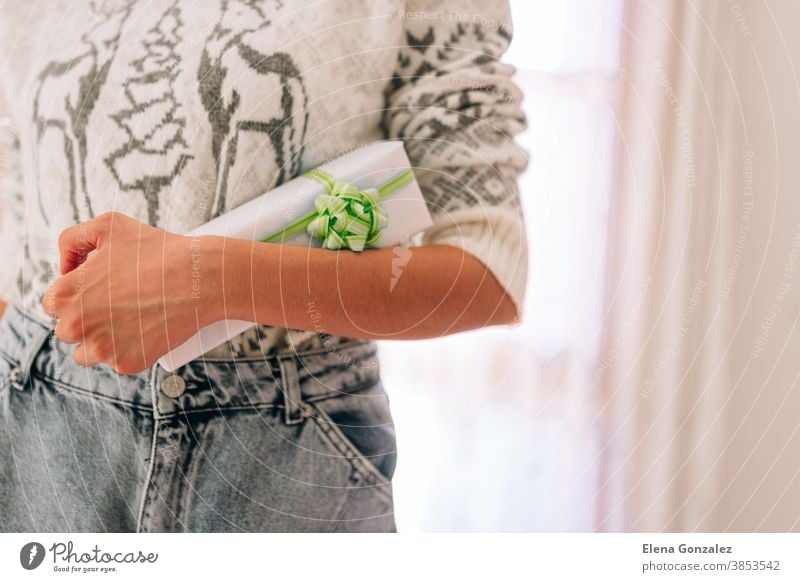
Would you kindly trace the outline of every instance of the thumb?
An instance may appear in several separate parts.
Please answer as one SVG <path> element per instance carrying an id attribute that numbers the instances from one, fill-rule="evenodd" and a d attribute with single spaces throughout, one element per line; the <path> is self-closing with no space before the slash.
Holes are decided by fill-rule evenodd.
<path id="1" fill-rule="evenodd" d="M 101 247 L 106 239 L 111 222 L 111 212 L 64 229 L 59 236 L 58 243 L 60 254 L 60 274 L 64 275 L 70 272 L 83 263 L 90 252 Z"/>

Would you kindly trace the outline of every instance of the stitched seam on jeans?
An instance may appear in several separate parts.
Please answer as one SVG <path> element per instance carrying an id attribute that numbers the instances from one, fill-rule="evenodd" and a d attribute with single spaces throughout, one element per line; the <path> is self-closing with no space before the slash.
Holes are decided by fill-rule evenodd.
<path id="1" fill-rule="evenodd" d="M 390 511 L 383 513 L 362 518 L 344 519 L 345 514 L 351 505 L 356 493 L 363 487 L 368 486 L 363 484 L 363 480 L 360 476 L 356 484 L 354 484 L 349 493 L 346 503 L 338 514 L 337 518 L 334 522 L 334 527 L 330 533 L 336 533 L 344 523 L 357 522 L 362 522 L 375 519 L 381 519 L 390 516 L 394 516 L 393 503 L 392 495 L 388 495 L 384 498 L 384 502 L 388 504 Z M 393 531 L 396 531 L 396 523 Z"/>
<path id="2" fill-rule="evenodd" d="M 222 413 L 229 411 L 236 412 L 254 410 L 266 410 L 276 408 L 283 408 L 283 405 L 267 404 L 269 405 L 242 405 L 219 407 L 208 407 L 185 410 L 181 409 L 174 412 L 171 412 L 155 417 L 159 420 L 171 419 L 180 416 L 190 416 L 196 414 L 202 414 L 211 412 Z"/>
<path id="3" fill-rule="evenodd" d="M 98 393 L 91 392 L 83 388 L 78 387 L 41 373 L 35 371 L 30 375 L 46 383 L 51 383 L 56 385 L 67 391 L 75 393 L 81 396 L 102 400 L 130 408 L 142 411 L 151 411 L 153 407 L 146 405 L 135 404 L 129 401 Z"/>
<path id="4" fill-rule="evenodd" d="M 187 427 L 186 435 L 187 439 L 191 439 L 193 433 L 195 441 L 194 445 L 187 444 L 187 449 L 192 456 L 189 466 L 186 472 L 183 476 L 186 487 L 190 494 L 186 495 L 185 502 L 182 508 L 181 515 L 181 521 L 185 532 L 191 532 L 188 528 L 188 521 L 192 506 L 192 502 L 194 498 L 196 479 L 200 456 L 205 454 L 205 450 L 200 444 L 200 440 L 199 436 L 192 427 Z"/>
<path id="5" fill-rule="evenodd" d="M 92 398 L 96 398 L 138 410 L 148 411 L 152 410 L 152 406 L 138 404 L 111 396 L 93 392 L 32 369 L 30 375 L 43 381 L 55 384 L 63 388 Z M 326 394 L 304 398 L 305 402 L 315 402 L 359 392 L 373 386 L 380 377 L 369 377 L 359 384 L 344 391 L 338 391 L 331 394 Z M 220 407 L 184 410 L 168 413 L 162 416 L 158 416 L 154 418 L 167 418 L 180 414 L 190 414 L 196 412 L 207 412 L 211 410 L 222 410 L 261 409 L 277 406 L 282 407 L 282 405 L 266 404 L 256 404 L 254 405 L 239 405 L 220 409 Z M 0 348 L 0 354 L 12 367 L 20 364 L 14 359 Z"/>
<path id="6" fill-rule="evenodd" d="M 157 445 L 158 429 L 158 423 L 155 418 L 156 406 L 155 379 L 155 366 L 151 375 L 150 386 L 153 402 L 152 409 L 154 414 L 152 440 L 150 457 L 148 465 L 148 469 L 142 491 L 142 496 L 136 528 L 136 533 L 140 533 L 141 531 L 145 508 L 149 495 L 150 484 L 153 477 L 155 466 L 155 461 Z"/>
<path id="7" fill-rule="evenodd" d="M 361 481 L 360 479 L 350 487 L 340 510 L 337 511 L 335 519 L 333 521 L 330 533 L 335 533 L 343 522 L 343 518 L 353 501 L 358 485 Z"/>
<path id="8" fill-rule="evenodd" d="M 325 411 L 318 407 L 313 406 L 318 416 L 311 416 L 315 424 L 334 447 L 350 465 L 359 478 L 358 482 L 365 482 L 360 486 L 374 488 L 376 492 L 387 500 L 391 500 L 391 495 L 382 488 L 391 483 L 370 459 L 361 453 L 351 442 Z M 371 483 L 369 477 L 376 479 L 376 483 Z M 353 458 L 347 457 L 348 451 Z"/>
<path id="9" fill-rule="evenodd" d="M 33 370 L 30 376 L 47 383 L 52 383 L 67 391 L 72 392 L 80 396 L 100 400 L 141 411 L 149 412 L 153 408 L 148 405 L 138 404 L 103 394 L 92 392 L 65 382 L 61 380 Z M 208 407 L 183 410 L 162 414 L 155 415 L 154 419 L 166 419 L 181 415 L 188 415 L 212 412 L 223 412 L 230 411 L 235 412 L 245 410 L 265 410 L 275 408 L 284 409 L 284 404 L 249 404 L 247 405 L 223 406 Z M 317 402 L 358 393 L 375 385 L 376 379 L 371 378 L 345 391 L 336 392 L 303 398 L 304 402 Z"/>
<path id="10" fill-rule="evenodd" d="M 336 345 L 334 350 L 327 348 L 320 348 L 298 352 L 288 351 L 285 352 L 271 353 L 259 356 L 249 356 L 226 358 L 210 358 L 202 357 L 198 358 L 197 362 L 216 363 L 262 362 L 266 364 L 271 360 L 276 360 L 282 357 L 293 356 L 303 357 L 334 353 L 338 351 L 351 350 L 358 347 L 367 346 L 370 344 L 370 340 L 355 340 L 340 345 Z"/>
<path id="11" fill-rule="evenodd" d="M 185 533 L 189 531 L 185 519 L 188 514 L 188 506 L 183 504 L 188 502 L 191 498 L 190 491 L 194 489 L 187 477 L 195 460 L 196 455 L 189 457 L 187 469 L 184 473 L 179 464 L 179 458 L 175 458 L 170 461 L 178 466 L 178 471 L 182 478 L 177 480 L 179 482 L 173 484 L 175 492 L 175 508 L 173 513 L 176 528 Z M 187 450 L 185 454 L 190 455 L 194 448 L 188 444 L 188 428 L 185 433 L 187 440 Z"/>
<path id="12" fill-rule="evenodd" d="M 17 322 L 27 323 L 28 322 L 36 324 L 41 327 L 48 330 L 52 329 L 52 325 L 35 317 L 19 308 L 14 303 L 10 303 L 6 309 L 9 313 L 9 320 L 10 318 L 10 309 L 16 309 L 18 317 L 16 317 Z M 6 319 L 5 311 L 3 315 L 0 319 L 1 322 Z"/>
<path id="13" fill-rule="evenodd" d="M 21 319 L 27 321 L 37 324 L 42 327 L 46 329 L 51 329 L 49 324 L 28 313 L 19 308 L 15 303 L 9 304 L 9 308 L 13 308 L 22 316 Z"/>
<path id="14" fill-rule="evenodd" d="M 7 363 L 12 366 L 19 366 L 19 361 L 12 356 L 2 348 L 0 348 L 0 355 Z"/>
<path id="15" fill-rule="evenodd" d="M 190 416 L 194 414 L 200 414 L 212 412 L 222 413 L 229 412 L 237 412 L 253 410 L 284 409 L 284 404 L 249 404 L 247 405 L 232 405 L 197 408 L 185 409 L 178 410 L 154 417 L 161 420 L 171 418 L 178 416 Z M 303 398 L 303 402 L 310 403 L 324 401 L 333 398 L 356 394 L 375 385 L 377 379 L 369 379 L 344 392 L 334 392 L 317 396 Z"/>

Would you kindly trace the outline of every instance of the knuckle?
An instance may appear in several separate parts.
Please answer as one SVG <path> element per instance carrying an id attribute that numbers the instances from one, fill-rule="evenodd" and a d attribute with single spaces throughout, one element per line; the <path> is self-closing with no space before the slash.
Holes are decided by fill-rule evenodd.
<path id="1" fill-rule="evenodd" d="M 77 348 L 73 350 L 72 357 L 73 359 L 78 365 L 85 366 L 89 365 L 88 357 L 84 349 Z"/>
<path id="2" fill-rule="evenodd" d="M 68 292 L 63 279 L 59 279 L 49 289 L 47 294 L 52 300 L 57 301 L 62 299 L 68 295 Z"/>
<path id="3" fill-rule="evenodd" d="M 71 236 L 71 231 L 72 231 L 71 227 L 65 229 L 61 231 L 58 237 L 58 244 L 59 248 L 62 248 L 68 244 Z"/>
<path id="4" fill-rule="evenodd" d="M 65 323 L 63 328 L 65 332 L 72 336 L 74 336 L 82 333 L 82 327 L 79 322 L 75 319 L 68 319 Z"/>
<path id="5" fill-rule="evenodd" d="M 108 211 L 98 216 L 96 220 L 98 224 L 102 227 L 102 230 L 106 230 L 110 227 L 113 222 L 116 227 L 119 227 L 127 217 L 126 215 L 117 211 Z"/>
<path id="6" fill-rule="evenodd" d="M 54 295 L 49 291 L 43 295 L 40 303 L 46 313 L 51 316 L 55 315 L 54 308 Z"/>
<path id="7" fill-rule="evenodd" d="M 95 220 L 93 225 L 93 230 L 96 234 L 98 240 L 108 239 L 112 232 L 118 232 L 124 225 L 122 219 L 125 215 L 116 211 L 109 211 L 98 216 Z"/>
<path id="8" fill-rule="evenodd" d="M 118 360 L 114 367 L 117 372 L 124 375 L 135 375 L 138 371 L 137 367 L 133 363 L 126 360 Z"/>
<path id="9" fill-rule="evenodd" d="M 109 354 L 105 343 L 92 338 L 84 344 L 84 351 L 88 359 L 94 361 L 106 361 Z"/>
<path id="10" fill-rule="evenodd" d="M 83 332 L 82 327 L 78 321 L 71 318 L 62 318 L 56 326 L 55 331 L 56 336 L 63 341 L 72 341 L 80 338 Z"/>

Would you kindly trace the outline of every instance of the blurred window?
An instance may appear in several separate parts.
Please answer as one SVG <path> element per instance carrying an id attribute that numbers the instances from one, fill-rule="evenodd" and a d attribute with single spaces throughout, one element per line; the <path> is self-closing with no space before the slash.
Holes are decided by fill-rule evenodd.
<path id="1" fill-rule="evenodd" d="M 424 342 L 381 342 L 383 379 L 392 403 L 398 438 L 399 458 L 395 486 L 397 524 L 403 531 L 586 531 L 594 528 L 600 454 L 598 398 L 594 384 L 602 325 L 606 262 L 607 226 L 616 118 L 616 100 L 622 29 L 622 0 L 511 0 L 515 37 L 505 59 L 517 68 L 516 81 L 525 93 L 524 107 L 530 128 L 518 138 L 532 159 L 520 183 L 530 247 L 529 281 L 524 322 L 515 328 L 483 330 Z"/>

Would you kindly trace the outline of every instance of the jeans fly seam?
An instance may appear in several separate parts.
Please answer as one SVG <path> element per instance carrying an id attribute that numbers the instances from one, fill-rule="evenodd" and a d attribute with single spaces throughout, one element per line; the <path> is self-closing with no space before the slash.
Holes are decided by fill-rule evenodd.
<path id="1" fill-rule="evenodd" d="M 183 501 L 183 505 L 179 504 L 176 513 L 176 520 L 182 524 L 185 532 L 190 532 L 188 525 L 189 517 L 192 507 L 193 495 L 196 491 L 194 485 L 196 482 L 200 453 L 204 453 L 203 448 L 199 446 L 200 439 L 197 433 L 191 426 L 187 418 L 186 425 L 187 453 L 190 457 L 186 471 L 182 472 L 184 479 L 185 487 L 190 493 L 184 496 Z M 195 452 L 189 444 L 193 437 L 201 450 Z M 180 519 L 177 518 L 180 513 Z"/>
<path id="2" fill-rule="evenodd" d="M 144 512 L 150 486 L 154 470 L 156 458 L 157 438 L 158 435 L 157 406 L 156 381 L 157 367 L 153 366 L 150 378 L 150 388 L 152 400 L 153 418 L 153 428 L 151 450 L 147 474 L 143 485 L 138 520 L 137 518 L 136 532 L 140 534 L 144 516 Z"/>

